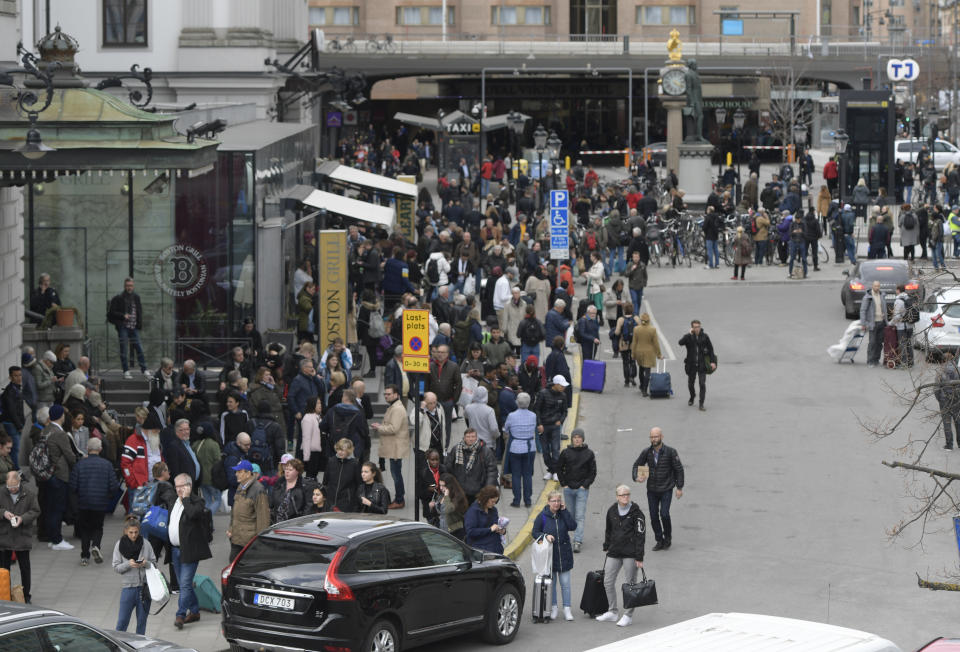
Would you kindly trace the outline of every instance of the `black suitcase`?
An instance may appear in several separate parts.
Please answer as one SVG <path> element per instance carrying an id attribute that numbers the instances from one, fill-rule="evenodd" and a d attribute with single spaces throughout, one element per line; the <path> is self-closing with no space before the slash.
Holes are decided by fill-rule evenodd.
<path id="1" fill-rule="evenodd" d="M 580 609 L 592 618 L 609 611 L 609 605 L 604 586 L 604 570 L 597 570 L 587 572 L 586 579 L 580 604 Z"/>
<path id="2" fill-rule="evenodd" d="M 533 590 L 532 611 L 534 623 L 546 623 L 550 622 L 550 602 L 551 598 L 550 593 L 552 582 L 551 577 L 538 575 L 535 579 Z"/>

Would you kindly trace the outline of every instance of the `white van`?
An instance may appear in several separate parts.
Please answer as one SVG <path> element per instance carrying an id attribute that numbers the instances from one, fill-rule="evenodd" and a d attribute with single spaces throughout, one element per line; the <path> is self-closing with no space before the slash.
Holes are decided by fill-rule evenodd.
<path id="1" fill-rule="evenodd" d="M 593 649 L 587 652 L 742 652 L 747 649 L 753 652 L 774 652 L 780 650 L 822 652 L 840 651 L 847 652 L 903 652 L 892 642 L 869 633 L 837 626 L 789 618 L 743 613 L 712 613 Z"/>
<path id="2" fill-rule="evenodd" d="M 960 150 L 949 141 L 937 139 L 934 144 L 933 158 L 936 171 L 940 172 L 950 162 L 960 164 Z M 894 160 L 899 159 L 904 162 L 916 162 L 922 147 L 928 144 L 928 139 L 895 140 Z"/>

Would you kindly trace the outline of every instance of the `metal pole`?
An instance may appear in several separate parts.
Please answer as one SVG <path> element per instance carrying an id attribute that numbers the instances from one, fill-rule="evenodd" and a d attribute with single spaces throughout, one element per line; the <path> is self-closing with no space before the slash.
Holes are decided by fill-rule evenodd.
<path id="1" fill-rule="evenodd" d="M 627 160 L 627 168 L 629 169 L 632 162 L 632 151 L 633 146 L 632 137 L 632 125 L 633 103 L 633 72 L 631 67 L 628 71 L 628 91 L 627 95 L 628 99 L 628 113 L 627 117 L 628 125 Z"/>
<path id="2" fill-rule="evenodd" d="M 128 201 L 128 273 L 129 278 L 134 278 L 134 213 L 133 190 L 133 171 L 128 169 L 128 193 L 127 197 Z"/>
<path id="3" fill-rule="evenodd" d="M 419 374 L 412 374 L 411 372 L 409 381 L 413 388 L 414 394 L 413 398 L 414 404 L 414 475 L 415 479 L 420 471 L 416 468 L 417 464 L 417 458 L 416 453 L 420 451 L 420 385 Z M 415 497 L 414 502 L 414 521 L 420 521 L 420 499 Z"/>
<path id="4" fill-rule="evenodd" d="M 481 93 L 480 116 L 479 141 L 479 155 L 478 166 L 482 170 L 484 154 L 484 144 L 485 136 L 484 132 L 485 102 L 485 82 L 486 68 L 483 68 L 481 72 Z M 482 196 L 482 180 L 480 183 L 480 193 Z M 480 197 L 481 203 L 485 197 Z"/>
<path id="5" fill-rule="evenodd" d="M 29 262 L 28 279 L 29 287 L 31 292 L 36 285 L 35 278 L 35 228 L 34 205 L 34 182 L 29 182 L 28 187 L 27 209 L 28 235 L 28 248 Z"/>
<path id="6" fill-rule="evenodd" d="M 446 43 L 447 37 L 447 0 L 442 0 L 442 41 Z"/>
<path id="7" fill-rule="evenodd" d="M 538 176 L 539 182 L 537 186 L 537 198 L 536 213 L 541 212 L 541 201 L 543 189 L 543 182 L 544 182 L 542 166 L 542 149 L 538 149 Z"/>

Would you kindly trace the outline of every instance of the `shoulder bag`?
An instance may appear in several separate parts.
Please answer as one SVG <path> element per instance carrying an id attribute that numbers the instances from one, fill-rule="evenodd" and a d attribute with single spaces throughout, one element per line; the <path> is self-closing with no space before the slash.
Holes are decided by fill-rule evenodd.
<path id="1" fill-rule="evenodd" d="M 645 570 L 641 568 L 642 576 L 642 581 L 635 583 L 625 583 L 621 586 L 623 606 L 626 609 L 659 604 L 654 580 L 648 580 L 645 574 Z"/>

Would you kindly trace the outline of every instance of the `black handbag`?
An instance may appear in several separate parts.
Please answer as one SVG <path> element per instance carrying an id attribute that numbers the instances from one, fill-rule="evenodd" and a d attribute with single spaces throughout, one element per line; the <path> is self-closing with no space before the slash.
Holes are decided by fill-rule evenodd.
<path id="1" fill-rule="evenodd" d="M 658 603 L 655 581 L 646 579 L 645 571 L 641 568 L 642 576 L 642 581 L 637 583 L 625 583 L 621 586 L 623 606 L 626 609 L 659 604 Z"/>

